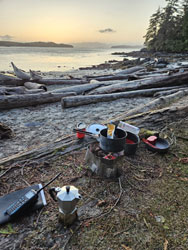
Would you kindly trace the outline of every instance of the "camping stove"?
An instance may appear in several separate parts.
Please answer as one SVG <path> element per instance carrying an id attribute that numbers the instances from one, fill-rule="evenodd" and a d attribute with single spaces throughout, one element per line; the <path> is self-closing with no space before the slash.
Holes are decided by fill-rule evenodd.
<path id="1" fill-rule="evenodd" d="M 86 162 L 89 166 L 92 172 L 93 172 L 102 177 L 109 178 L 117 178 L 121 171 L 122 159 L 124 155 L 124 150 L 119 152 L 114 153 L 110 152 L 107 152 L 101 149 L 100 144 L 97 142 L 94 143 L 89 145 L 87 150 L 86 153 L 85 158 Z"/>

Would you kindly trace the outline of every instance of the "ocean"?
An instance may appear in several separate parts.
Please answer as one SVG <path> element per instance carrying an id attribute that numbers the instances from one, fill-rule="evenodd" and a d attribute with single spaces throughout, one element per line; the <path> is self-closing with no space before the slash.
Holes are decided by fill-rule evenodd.
<path id="1" fill-rule="evenodd" d="M 17 67 L 27 71 L 30 69 L 35 70 L 39 70 L 43 72 L 56 71 L 63 71 L 63 72 L 77 69 L 81 67 L 86 67 L 99 64 L 111 60 L 117 60 L 121 61 L 123 58 L 117 55 L 112 55 L 113 52 L 129 52 L 137 49 L 119 49 L 109 48 L 105 49 L 83 48 L 62 48 L 30 47 L 0 47 L 0 71 L 12 71 L 12 67 L 10 63 L 14 62 Z"/>

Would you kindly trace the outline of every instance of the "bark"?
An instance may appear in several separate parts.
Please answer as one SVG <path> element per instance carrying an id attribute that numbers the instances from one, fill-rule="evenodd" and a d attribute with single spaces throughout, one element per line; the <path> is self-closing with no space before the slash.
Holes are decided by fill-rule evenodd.
<path id="1" fill-rule="evenodd" d="M 93 103 L 104 102 L 108 102 L 122 98 L 131 98 L 139 96 L 144 97 L 149 97 L 153 96 L 153 94 L 162 90 L 164 89 L 162 88 L 156 88 L 152 89 L 142 90 L 130 91 L 126 92 L 109 94 L 101 95 L 86 95 L 80 96 L 82 95 L 71 97 L 66 97 L 61 99 L 61 102 L 62 108 L 66 108 L 73 107 L 90 104 Z M 169 87 L 170 89 L 173 87 Z"/>
<path id="2" fill-rule="evenodd" d="M 50 93 L 43 93 L 35 94 L 29 95 L 31 94 L 20 95 L 4 96 L 0 96 L 0 110 L 6 110 L 14 108 L 25 107 L 38 105 L 47 103 L 51 103 L 60 101 L 62 97 L 71 95 L 75 95 L 76 94 L 72 92 L 66 93 L 52 93 L 48 92 Z"/>
<path id="3" fill-rule="evenodd" d="M 102 87 L 90 92 L 90 94 L 105 94 L 109 93 L 122 92 L 130 90 L 134 90 L 152 88 L 165 87 L 170 86 L 186 84 L 187 86 L 188 78 L 188 72 L 184 72 L 186 73 L 179 73 L 172 75 L 169 76 L 153 77 L 141 80 L 132 81 L 119 84 L 114 84 L 116 85 L 110 86 Z"/>

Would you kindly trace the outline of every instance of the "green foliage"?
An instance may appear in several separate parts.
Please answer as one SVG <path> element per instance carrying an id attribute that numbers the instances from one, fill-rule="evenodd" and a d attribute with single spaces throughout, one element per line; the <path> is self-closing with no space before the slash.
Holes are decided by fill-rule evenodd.
<path id="1" fill-rule="evenodd" d="M 147 32 L 145 36 L 145 40 L 144 44 L 146 45 L 148 49 L 154 51 L 177 52 L 188 52 L 188 0 L 180 1 L 182 0 L 166 0 L 167 4 L 166 8 L 161 9 L 159 8 L 151 17 L 149 22 L 149 26 Z"/>

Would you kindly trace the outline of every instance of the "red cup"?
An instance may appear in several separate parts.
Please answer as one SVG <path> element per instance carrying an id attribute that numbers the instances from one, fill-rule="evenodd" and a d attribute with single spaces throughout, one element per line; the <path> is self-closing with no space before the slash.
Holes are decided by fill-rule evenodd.
<path id="1" fill-rule="evenodd" d="M 81 123 L 77 124 L 77 129 L 79 129 L 85 131 L 86 131 L 86 125 L 84 123 Z M 77 132 L 76 135 L 78 139 L 83 139 L 85 137 L 85 133 L 79 132 Z"/>

